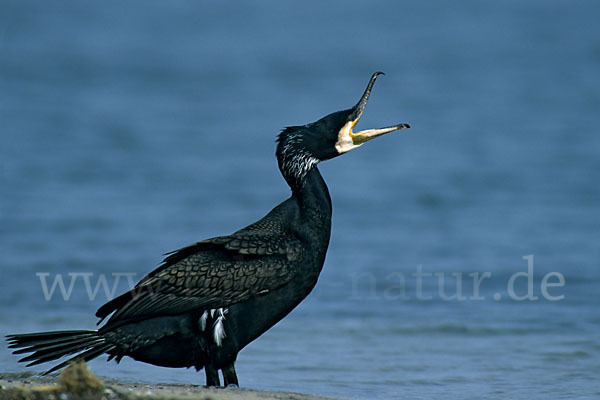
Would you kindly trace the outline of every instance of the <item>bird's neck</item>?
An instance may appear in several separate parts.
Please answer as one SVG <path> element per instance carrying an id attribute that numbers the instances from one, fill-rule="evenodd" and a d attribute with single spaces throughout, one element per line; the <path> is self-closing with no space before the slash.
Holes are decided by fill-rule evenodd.
<path id="1" fill-rule="evenodd" d="M 278 153 L 278 160 L 281 173 L 292 190 L 292 196 L 289 200 L 295 203 L 298 214 L 292 217 L 295 218 L 299 236 L 303 235 L 324 245 L 323 249 L 323 255 L 328 245 L 331 226 L 332 207 L 330 195 L 326 184 L 317 167 L 318 160 L 310 155 L 296 151 L 286 152 L 287 146 L 281 146 L 284 151 Z M 291 154 L 291 157 L 286 157 Z"/>
<path id="2" fill-rule="evenodd" d="M 307 246 L 309 257 L 316 268 L 305 271 L 304 279 L 311 284 L 305 287 L 310 291 L 315 283 L 323 265 L 330 238 L 331 230 L 332 204 L 328 189 L 318 169 L 315 165 L 307 173 L 301 186 L 293 188 L 293 194 L 291 200 L 296 202 L 298 211 L 296 223 L 293 224 L 295 233 Z"/>
<path id="3" fill-rule="evenodd" d="M 314 165 L 307 171 L 302 180 L 301 180 L 295 185 L 290 185 L 294 196 L 297 200 L 300 206 L 301 211 L 315 210 L 331 217 L 332 207 L 330 195 L 327 186 L 316 165 Z"/>

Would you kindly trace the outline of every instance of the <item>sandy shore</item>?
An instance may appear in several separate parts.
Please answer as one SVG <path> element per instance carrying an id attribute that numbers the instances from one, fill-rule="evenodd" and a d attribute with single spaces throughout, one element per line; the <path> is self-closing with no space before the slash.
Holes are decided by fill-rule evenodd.
<path id="1" fill-rule="evenodd" d="M 109 380 L 103 381 L 89 372 L 84 364 L 78 364 L 70 367 L 62 372 L 60 376 L 52 377 L 42 377 L 36 376 L 32 373 L 14 373 L 0 374 L 0 400 L 118 400 L 140 400 L 144 399 L 161 400 L 185 400 L 189 399 L 200 400 L 280 400 L 286 399 L 301 400 L 332 400 L 334 399 L 295 393 L 258 391 L 240 388 L 226 388 L 222 389 L 210 388 L 194 385 L 174 385 L 124 384 Z"/>

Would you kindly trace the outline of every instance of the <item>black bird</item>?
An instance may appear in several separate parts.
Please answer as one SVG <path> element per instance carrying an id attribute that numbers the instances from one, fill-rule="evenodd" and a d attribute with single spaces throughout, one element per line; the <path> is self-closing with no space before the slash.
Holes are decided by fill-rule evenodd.
<path id="1" fill-rule="evenodd" d="M 15 354 L 33 353 L 19 361 L 29 361 L 29 366 L 58 359 L 68 355 L 74 356 L 50 369 L 45 374 L 58 370 L 77 360 L 88 361 L 105 353 L 118 362 L 124 355 L 143 362 L 166 367 L 194 367 L 198 370 L 205 368 L 207 386 L 221 386 L 218 371 L 222 371 L 225 386 L 239 384 L 234 366 L 238 352 L 292 311 L 313 289 L 323 266 L 330 238 L 332 206 L 328 189 L 317 167 L 319 162 L 333 158 L 363 145 L 366 141 L 392 131 L 409 128 L 406 123 L 383 128 L 353 132 L 353 128 L 363 113 L 379 71 L 372 75 L 364 93 L 356 105 L 349 109 L 332 113 L 310 124 L 285 128 L 278 136 L 276 154 L 280 171 L 292 190 L 292 196 L 277 206 L 262 219 L 230 235 L 204 240 L 169 253 L 160 266 L 146 276 L 132 289 L 101 306 L 96 313 L 100 323 L 112 313 L 106 324 L 96 330 L 77 330 L 8 335 L 8 339 Z"/>

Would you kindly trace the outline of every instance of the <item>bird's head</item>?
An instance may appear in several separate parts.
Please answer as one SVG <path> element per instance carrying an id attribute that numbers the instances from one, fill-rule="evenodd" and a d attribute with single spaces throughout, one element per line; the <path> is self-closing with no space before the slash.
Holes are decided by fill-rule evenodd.
<path id="1" fill-rule="evenodd" d="M 285 178 L 290 183 L 289 177 L 295 180 L 301 179 L 318 162 L 333 158 L 361 146 L 366 142 L 374 138 L 393 131 L 409 128 L 408 124 L 403 123 L 383 128 L 366 130 L 354 132 L 353 128 L 362 116 L 375 81 L 382 72 L 376 72 L 372 76 L 361 98 L 352 108 L 332 113 L 316 121 L 303 126 L 294 126 L 284 129 L 278 137 L 277 156 L 280 168 Z"/>

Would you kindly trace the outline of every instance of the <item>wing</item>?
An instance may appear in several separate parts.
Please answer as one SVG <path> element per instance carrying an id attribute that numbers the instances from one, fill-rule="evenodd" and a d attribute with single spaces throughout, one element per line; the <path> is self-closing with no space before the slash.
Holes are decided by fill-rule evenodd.
<path id="1" fill-rule="evenodd" d="M 130 291 L 110 301 L 98 309 L 96 315 L 102 320 L 115 310 L 109 322 L 144 318 L 160 315 L 173 315 L 196 309 L 211 309 L 225 307 L 247 300 L 255 296 L 263 295 L 288 283 L 296 275 L 295 262 L 302 257 L 302 247 L 299 240 L 287 235 L 247 231 L 240 231 L 233 235 L 213 238 L 183 248 L 170 253 L 159 267 L 144 278 Z"/>

